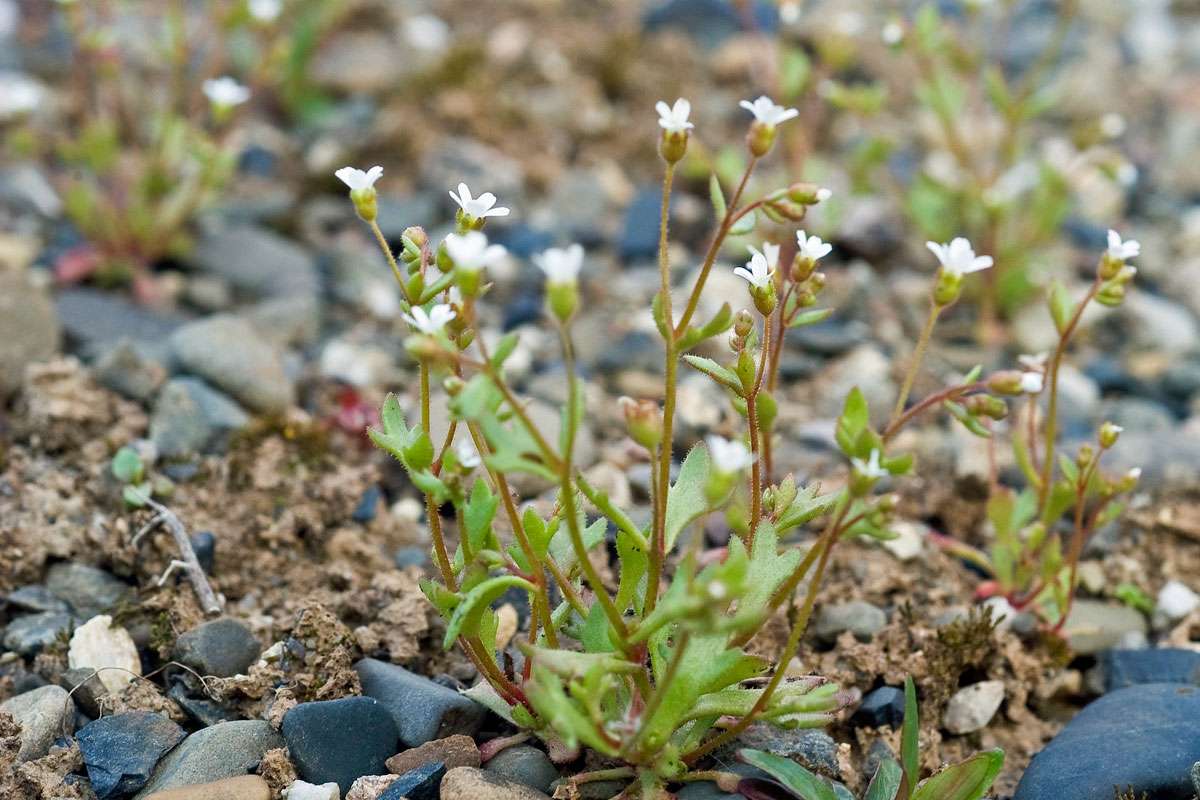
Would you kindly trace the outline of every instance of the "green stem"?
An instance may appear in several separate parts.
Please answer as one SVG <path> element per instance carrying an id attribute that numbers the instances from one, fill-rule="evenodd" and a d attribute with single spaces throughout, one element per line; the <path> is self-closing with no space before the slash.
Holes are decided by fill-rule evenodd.
<path id="1" fill-rule="evenodd" d="M 407 304 L 411 305 L 412 300 L 409 296 L 405 279 L 401 270 L 381 229 L 375 220 L 371 220 L 368 224 L 393 273 L 395 279 Z"/>
<path id="2" fill-rule="evenodd" d="M 1050 525 L 1053 521 L 1048 518 L 1050 493 L 1055 465 L 1055 452 L 1057 433 L 1058 375 L 1062 360 L 1069 342 L 1077 328 L 1085 308 L 1098 293 L 1102 280 L 1098 275 L 1085 296 L 1078 304 L 1072 316 L 1060 335 L 1058 343 L 1047 367 L 1046 378 L 1049 393 L 1044 433 L 1044 458 L 1038 499 L 1039 516 L 1044 524 Z"/>
<path id="3" fill-rule="evenodd" d="M 770 349 L 771 338 L 770 333 L 770 314 L 763 317 L 763 341 L 761 347 L 760 361 L 754 387 L 747 400 L 747 416 L 751 449 L 754 458 L 751 467 L 750 496 L 751 506 L 748 533 L 746 544 L 748 548 L 752 547 L 756 529 L 762 514 L 762 473 L 760 435 L 757 411 L 757 398 L 762 386 L 767 367 L 767 361 Z"/>
<path id="4" fill-rule="evenodd" d="M 930 310 L 919 338 L 894 407 L 889 427 L 898 421 L 904 411 L 907 400 L 931 339 L 934 328 L 942 309 L 936 302 L 931 301 Z"/>
<path id="5" fill-rule="evenodd" d="M 774 674 L 749 713 L 728 729 L 684 756 L 685 763 L 693 764 L 701 757 L 735 738 L 753 723 L 755 719 L 767 706 L 775 691 L 782 682 L 791 660 L 795 655 L 812 614 L 817 593 L 820 586 L 834 546 L 838 539 L 845 516 L 851 505 L 849 493 L 845 493 L 836 513 L 832 517 L 818 545 L 821 550 L 815 573 L 809 585 L 801 611 L 792 628 L 784 649 L 778 660 Z"/>

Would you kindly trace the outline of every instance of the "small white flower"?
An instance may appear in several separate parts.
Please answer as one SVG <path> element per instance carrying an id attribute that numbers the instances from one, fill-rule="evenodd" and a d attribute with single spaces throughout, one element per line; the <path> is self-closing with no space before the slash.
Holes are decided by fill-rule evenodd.
<path id="1" fill-rule="evenodd" d="M 966 238 L 957 237 L 948 244 L 940 244 L 930 241 L 925 244 L 936 256 L 945 272 L 955 276 L 959 276 L 989 268 L 994 264 L 991 256 L 976 256 L 971 244 Z"/>
<path id="2" fill-rule="evenodd" d="M 884 25 L 881 31 L 881 38 L 884 43 L 889 46 L 898 44 L 903 40 L 904 34 L 904 29 L 898 22 L 890 21 Z"/>
<path id="3" fill-rule="evenodd" d="M 448 304 L 437 304 L 432 307 L 428 313 L 419 306 L 413 306 L 411 315 L 406 313 L 402 315 L 407 322 L 421 332 L 431 336 L 442 332 L 446 324 L 457 315 Z"/>
<path id="4" fill-rule="evenodd" d="M 1037 354 L 1023 354 L 1018 356 L 1018 362 L 1029 371 L 1040 372 L 1044 372 L 1048 356 L 1048 352 L 1042 352 Z"/>
<path id="5" fill-rule="evenodd" d="M 833 193 L 829 188 L 822 187 L 817 190 L 815 195 L 817 202 L 826 202 L 831 198 Z"/>
<path id="6" fill-rule="evenodd" d="M 250 13 L 258 22 L 269 23 L 277 19 L 282 10 L 282 0 L 249 0 L 248 5 L 248 9 Z"/>
<path id="7" fill-rule="evenodd" d="M 457 268 L 470 272 L 476 272 L 482 269 L 495 266 L 506 256 L 506 250 L 502 245 L 489 244 L 486 235 L 479 231 L 469 231 L 464 234 L 453 233 L 446 236 L 445 244 L 448 255 Z"/>
<path id="8" fill-rule="evenodd" d="M 360 191 L 371 188 L 383 174 L 383 168 L 377 165 L 364 172 L 359 169 L 347 166 L 339 169 L 335 172 L 335 176 L 345 183 L 353 191 Z"/>
<path id="9" fill-rule="evenodd" d="M 854 469 L 861 475 L 869 479 L 879 479 L 887 476 L 890 474 L 887 469 L 882 466 L 880 462 L 880 451 L 873 448 L 866 462 L 858 458 L 851 459 Z"/>
<path id="10" fill-rule="evenodd" d="M 832 252 L 832 245 L 823 241 L 822 239 L 814 235 L 806 237 L 806 231 L 800 230 L 797 234 L 798 251 L 801 257 L 816 261 Z"/>
<path id="11" fill-rule="evenodd" d="M 503 217 L 509 215 L 510 209 L 506 207 L 494 207 L 497 200 L 496 196 L 490 192 L 485 192 L 477 197 L 472 197 L 470 190 L 465 183 L 459 183 L 458 188 L 458 195 L 453 191 L 448 192 L 466 215 L 478 219 L 490 217 Z"/>
<path id="12" fill-rule="evenodd" d="M 480 466 L 482 460 L 473 443 L 467 440 L 462 440 L 455 446 L 455 453 L 461 466 L 469 470 Z"/>
<path id="13" fill-rule="evenodd" d="M 578 244 L 573 244 L 566 248 L 550 248 L 533 256 L 533 261 L 545 274 L 548 281 L 552 283 L 563 284 L 575 283 L 582 267 L 584 258 L 584 248 Z"/>
<path id="14" fill-rule="evenodd" d="M 1140 254 L 1140 243 L 1135 240 L 1129 240 L 1123 241 L 1118 233 L 1114 230 L 1109 229 L 1107 236 L 1108 246 L 1106 252 L 1107 256 L 1112 259 L 1118 261 L 1123 262 L 1127 259 L 1135 257 Z"/>
<path id="15" fill-rule="evenodd" d="M 1135 482 L 1139 480 L 1142 474 L 1142 469 L 1139 467 L 1135 467 L 1127 470 L 1126 476 L 1130 479 Z"/>
<path id="16" fill-rule="evenodd" d="M 229 76 L 225 76 L 218 78 L 205 80 L 201 89 L 211 102 L 218 106 L 229 107 L 237 106 L 249 100 L 251 93 L 250 89 Z"/>
<path id="17" fill-rule="evenodd" d="M 799 110 L 792 108 L 787 108 L 777 105 L 768 97 L 764 95 L 759 97 L 754 102 L 743 100 L 738 104 L 751 112 L 759 123 L 771 127 L 799 116 Z"/>
<path id="18" fill-rule="evenodd" d="M 678 98 L 675 102 L 673 107 L 662 101 L 657 102 L 655 108 L 659 115 L 659 125 L 669 133 L 681 133 L 694 127 L 692 123 L 688 121 L 691 109 L 691 103 L 686 98 Z"/>
<path id="19" fill-rule="evenodd" d="M 739 441 L 731 441 L 717 435 L 710 435 L 705 439 L 713 466 L 718 472 L 728 474 L 739 472 L 751 466 L 755 460 L 755 456 Z"/>
<path id="20" fill-rule="evenodd" d="M 1027 371 L 1022 373 L 1020 384 L 1022 392 L 1029 394 L 1039 394 L 1043 390 L 1044 380 L 1043 374 L 1040 372 Z"/>
<path id="21" fill-rule="evenodd" d="M 779 246 L 764 242 L 764 248 L 765 254 L 752 246 L 747 247 L 752 254 L 751 260 L 743 267 L 738 267 L 733 270 L 734 274 L 745 279 L 754 287 L 760 289 L 766 289 L 770 286 L 778 260 Z"/>

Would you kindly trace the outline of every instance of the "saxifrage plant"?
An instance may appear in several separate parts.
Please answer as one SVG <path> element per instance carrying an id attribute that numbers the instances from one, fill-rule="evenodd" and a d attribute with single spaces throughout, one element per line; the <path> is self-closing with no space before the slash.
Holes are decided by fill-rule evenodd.
<path id="1" fill-rule="evenodd" d="M 848 394 L 835 437 L 851 468 L 841 488 L 827 493 L 774 474 L 771 454 L 782 339 L 789 329 L 825 319 L 831 311 L 814 307 L 826 281 L 817 266 L 831 246 L 800 230 L 792 263 L 780 265 L 778 243 L 766 241 L 736 273 L 747 280 L 751 310 L 723 306 L 710 320 L 696 320 L 703 289 L 727 240 L 753 233 L 761 216 L 781 226 L 797 224 L 829 191 L 801 182 L 746 200 L 752 172 L 775 142 L 777 127 L 797 115 L 763 97 L 743 104 L 755 117 L 746 137 L 749 164 L 729 197 L 716 177 L 709 184 L 717 225 L 692 286 L 672 286 L 667 214 L 676 166 L 685 156 L 692 126 L 688 101 L 658 105 L 664 173 L 658 258 L 662 284 L 649 305 L 665 346 L 663 400 L 622 400 L 629 435 L 651 459 L 652 521 L 642 527 L 587 480 L 575 461 L 575 443 L 584 415 L 571 329 L 580 301 L 581 246 L 548 249 L 533 259 L 545 274 L 546 304 L 561 340 L 568 396 L 555 434 L 539 428 L 505 375 L 505 363 L 518 344 L 515 332 L 490 345 L 477 330 L 477 304 L 488 292 L 487 270 L 507 256 L 481 232 L 489 218 L 508 215 L 493 195 L 458 186 L 457 230 L 436 246 L 419 226 L 406 229 L 397 259 L 377 224 L 376 184 L 383 168 L 338 170 L 359 215 L 371 228 L 399 285 L 411 334 L 405 347 L 419 365 L 419 420 L 409 423 L 396 396 L 388 396 L 371 439 L 400 461 L 425 499 L 437 576 L 421 587 L 446 620 L 445 647 L 459 645 L 484 679 L 471 694 L 501 715 L 546 740 L 553 753 L 567 758 L 583 745 L 622 765 L 576 776 L 574 782 L 629 778 L 623 797 L 661 798 L 667 784 L 713 777 L 696 767 L 704 757 L 759 721 L 789 728 L 824 725 L 854 696 L 819 676 L 789 677 L 787 670 L 807 628 L 834 546 L 845 537 L 885 537 L 898 497 L 876 492 L 880 483 L 910 471 L 912 455 L 888 453 L 898 433 L 925 411 L 942 407 L 978 435 L 991 436 L 991 423 L 1008 415 L 1003 395 L 1036 395 L 1050 386 L 1043 473 L 1035 486 L 1048 533 L 1038 542 L 1023 541 L 1024 555 L 1041 561 L 1070 598 L 1075 570 L 1051 557 L 1049 528 L 1066 509 L 1052 485 L 1057 369 L 1082 309 L 1056 291 L 1051 306 L 1064 338 L 1044 373 L 1004 371 L 981 381 L 978 369 L 954 385 L 909 407 L 906 400 L 940 314 L 959 299 L 966 275 L 992 266 L 963 239 L 931 247 L 938 259 L 929 316 L 889 422 L 876 430 L 861 391 Z M 746 434 L 733 442 L 714 435 L 688 452 L 671 482 L 678 369 L 682 363 L 705 374 L 728 394 L 732 408 L 746 420 Z M 497 658 L 495 601 L 514 588 L 528 593 L 532 615 L 522 663 Z M 789 635 L 774 665 L 743 650 L 775 611 L 792 609 Z M 508 477 L 521 471 L 557 486 L 557 504 L 549 517 L 519 506 Z M 1134 271 L 1110 251 L 1088 298 L 1118 303 Z M 682 537 L 690 525 L 723 511 L 735 533 L 721 553 L 701 554 L 701 536 Z M 448 431 L 435 442 L 431 433 L 433 381 L 438 379 L 450 398 Z M 614 592 L 593 560 L 603 556 L 610 527 L 620 561 Z M 821 533 L 808 549 L 781 546 L 781 540 L 802 526 L 822 518 Z M 702 343 L 727 333 L 725 363 L 692 352 Z M 439 512 L 448 504 L 454 511 L 458 543 L 454 547 Z M 1055 588 L 1049 598 L 1064 614 L 1064 595 Z M 587 502 L 600 515 L 588 523 Z"/>

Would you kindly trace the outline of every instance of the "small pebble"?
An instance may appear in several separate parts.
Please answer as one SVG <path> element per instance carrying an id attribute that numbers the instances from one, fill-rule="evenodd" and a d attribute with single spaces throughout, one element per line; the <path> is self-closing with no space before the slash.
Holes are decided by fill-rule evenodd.
<path id="1" fill-rule="evenodd" d="M 179 636 L 175 646 L 175 659 L 194 668 L 202 674 L 225 678 L 245 673 L 261 654 L 261 646 L 249 629 L 241 622 L 227 617 L 203 623 Z"/>
<path id="2" fill-rule="evenodd" d="M 76 629 L 71 639 L 68 654 L 68 662 L 71 669 L 85 668 L 99 671 L 97 676 L 110 693 L 118 693 L 133 680 L 142 674 L 140 657 L 133 639 L 123 627 L 112 625 L 112 618 L 107 615 L 98 615 Z"/>
<path id="3" fill-rule="evenodd" d="M 887 617 L 883 610 L 867 602 L 855 600 L 843 603 L 823 606 L 819 612 L 815 627 L 816 636 L 825 642 L 833 642 L 842 632 L 850 631 L 861 641 L 868 641 L 886 625 Z"/>
<path id="4" fill-rule="evenodd" d="M 383 794 L 398 778 L 394 775 L 366 775 L 358 778 L 354 781 L 346 795 L 344 800 L 378 800 Z"/>
<path id="5" fill-rule="evenodd" d="M 271 789 L 263 778 L 257 775 L 244 775 L 207 783 L 174 788 L 156 792 L 146 796 L 145 800 L 271 800 Z"/>
<path id="6" fill-rule="evenodd" d="M 186 736 L 179 726 L 163 715 L 148 711 L 132 711 L 100 718 L 79 730 L 76 737 L 92 788 L 100 800 L 123 798 L 139 790 L 147 783 L 154 768 L 163 755 Z"/>
<path id="7" fill-rule="evenodd" d="M 467 767 L 458 767 L 447 772 L 441 783 L 440 792 L 440 800 L 549 800 L 549 796 L 544 793 L 477 768 Z"/>
<path id="8" fill-rule="evenodd" d="M 319 785 L 312 784 L 297 778 L 283 793 L 285 800 L 341 800 L 338 784 L 331 782 Z"/>
<path id="9" fill-rule="evenodd" d="M 852 721 L 863 726 L 872 727 L 890 726 L 895 729 L 903 723 L 905 702 L 904 692 L 896 687 L 882 686 L 866 695 L 858 709 L 853 714 Z"/>
<path id="10" fill-rule="evenodd" d="M 1164 585 L 1158 594 L 1156 608 L 1173 621 L 1186 617 L 1200 605 L 1200 596 L 1186 585 L 1176 580 L 1171 580 Z"/>
<path id="11" fill-rule="evenodd" d="M 438 800 L 439 788 L 446 771 L 445 764 L 441 762 L 432 762 L 416 768 L 398 777 L 387 776 L 393 780 L 380 796 L 378 800 Z"/>
<path id="12" fill-rule="evenodd" d="M 1003 682 L 993 680 L 980 682 L 960 689 L 951 698 L 943 715 L 943 725 L 947 731 L 959 735 L 981 730 L 991 721 L 1004 699 L 1005 691 Z"/>
<path id="13" fill-rule="evenodd" d="M 480 752 L 473 739 L 469 736 L 457 734 L 445 738 L 432 741 L 418 747 L 410 749 L 393 756 L 387 760 L 386 765 L 391 773 L 399 775 L 429 762 L 440 761 L 446 764 L 447 769 L 463 766 L 479 767 L 481 763 Z"/>
<path id="14" fill-rule="evenodd" d="M 542 750 L 528 745 L 518 745 L 504 749 L 490 759 L 485 766 L 486 771 L 546 793 L 550 793 L 552 784 L 559 778 L 558 770 Z"/>
<path id="15" fill-rule="evenodd" d="M 366 657 L 353 666 L 361 679 L 363 694 L 379 701 L 391 714 L 399 730 L 401 742 L 408 747 L 417 747 L 430 741 L 454 734 L 473 735 L 479 728 L 484 718 L 485 708 L 459 693 L 441 686 L 426 678 L 398 666 Z"/>
<path id="16" fill-rule="evenodd" d="M 368 697 L 355 696 L 335 700 L 303 703 L 295 706 L 284 715 L 282 727 L 283 736 L 300 777 L 315 783 L 335 782 L 347 793 L 356 779 L 364 775 L 386 774 L 385 760 L 396 752 L 399 738 L 393 718 L 382 704 Z"/>

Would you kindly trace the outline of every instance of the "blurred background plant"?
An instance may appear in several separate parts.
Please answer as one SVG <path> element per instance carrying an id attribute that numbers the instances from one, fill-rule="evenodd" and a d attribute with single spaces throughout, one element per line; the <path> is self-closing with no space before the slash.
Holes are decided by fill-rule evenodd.
<path id="1" fill-rule="evenodd" d="M 132 284 L 139 299 L 150 302 L 158 295 L 149 269 L 159 262 L 186 254 L 191 242 L 189 227 L 195 216 L 221 194 L 235 168 L 239 147 L 236 119 L 250 101 L 263 110 L 275 110 L 301 122 L 321 114 L 329 104 L 309 78 L 309 65 L 321 36 L 336 23 L 346 4 L 308 0 L 249 0 L 195 8 L 180 0 L 165 1 L 157 14 L 144 14 L 141 4 L 112 0 L 90 3 L 67 1 L 56 4 L 70 43 L 69 91 L 53 107 L 29 107 L 7 131 L 6 148 L 12 155 L 37 158 L 53 166 L 53 179 L 63 197 L 64 209 L 87 243 L 63 256 L 54 267 L 61 283 L 93 278 L 103 285 Z"/>

